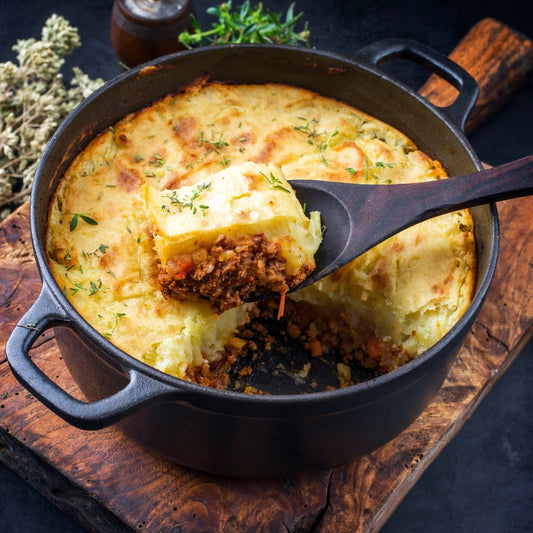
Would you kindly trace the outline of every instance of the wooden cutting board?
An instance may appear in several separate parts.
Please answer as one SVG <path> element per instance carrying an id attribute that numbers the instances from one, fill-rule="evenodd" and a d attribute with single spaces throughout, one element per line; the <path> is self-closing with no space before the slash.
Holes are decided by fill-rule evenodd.
<path id="1" fill-rule="evenodd" d="M 349 533 L 378 531 L 430 463 L 459 430 L 533 334 L 533 268 L 529 261 L 533 254 L 533 197 L 500 203 L 501 252 L 497 271 L 486 301 L 438 396 L 409 428 L 385 446 L 355 462 L 324 472 L 274 480 L 240 480 L 206 475 L 166 461 L 146 451 L 112 427 L 91 433 L 71 427 L 27 393 L 11 374 L 3 348 L 0 354 L 0 460 L 90 531 L 209 532 L 305 531 Z M 533 69 L 533 45 L 529 40 L 490 18 L 478 23 L 450 56 L 470 71 L 482 86 L 480 102 L 469 124 L 469 131 L 484 120 L 518 88 Z M 27 203 L 0 225 L 0 342 L 3 347 L 11 331 L 40 290 L 40 280 L 32 253 L 29 232 L 29 209 Z M 38 365 L 63 388 L 78 398 L 83 398 L 63 364 L 51 331 L 41 337 L 31 355 Z M 439 78 L 431 77 L 420 92 L 435 103 L 443 105 L 453 99 L 454 90 Z"/>

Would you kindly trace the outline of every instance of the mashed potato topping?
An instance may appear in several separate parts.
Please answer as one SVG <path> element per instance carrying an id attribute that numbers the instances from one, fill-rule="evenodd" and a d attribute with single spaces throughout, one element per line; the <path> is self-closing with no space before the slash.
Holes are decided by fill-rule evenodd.
<path id="1" fill-rule="evenodd" d="M 196 185 L 172 190 L 143 185 L 141 191 L 154 237 L 154 247 L 161 265 L 158 282 L 163 293 L 183 301 L 206 297 L 216 310 L 226 310 L 241 304 L 255 294 L 285 293 L 305 279 L 315 266 L 314 256 L 321 242 L 320 214 L 316 212 L 307 217 L 292 188 L 285 179 L 280 169 L 273 166 L 248 162 L 222 170 Z"/>
<path id="2" fill-rule="evenodd" d="M 47 239 L 48 262 L 59 285 L 82 316 L 109 340 L 133 356 L 161 370 L 183 378 L 190 369 L 219 361 L 229 349 L 238 350 L 242 344 L 235 333 L 256 312 L 256 304 L 227 304 L 229 291 L 221 291 L 215 304 L 192 293 L 197 289 L 176 283 L 194 268 L 204 273 L 214 265 L 213 257 L 225 259 L 243 246 L 243 234 L 262 253 L 275 241 L 273 257 L 282 258 L 284 276 L 299 275 L 308 269 L 320 240 L 318 215 L 305 216 L 290 193 L 270 188 L 267 178 L 272 174 L 285 186 L 290 179 L 315 179 L 384 184 L 442 179 L 447 177 L 440 163 L 423 154 L 403 133 L 352 107 L 301 88 L 275 84 L 231 85 L 202 80 L 127 117 L 96 137 L 71 163 L 51 201 Z M 306 338 L 311 355 L 320 355 L 336 348 L 383 372 L 395 368 L 429 348 L 451 328 L 469 305 L 475 282 L 475 253 L 472 218 L 466 209 L 419 224 L 382 243 L 322 281 L 289 296 L 288 329 Z M 170 207 L 172 198 L 189 198 L 198 193 L 197 204 L 179 217 Z M 252 202 L 246 195 L 246 187 L 260 187 Z M 223 229 L 222 238 L 212 225 Z M 235 208 L 222 210 L 230 202 Z M 218 252 L 210 253 L 216 242 Z"/>

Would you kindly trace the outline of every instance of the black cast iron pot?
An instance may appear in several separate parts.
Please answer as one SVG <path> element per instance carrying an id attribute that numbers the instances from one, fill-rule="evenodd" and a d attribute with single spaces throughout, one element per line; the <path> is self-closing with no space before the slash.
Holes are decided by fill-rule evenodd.
<path id="1" fill-rule="evenodd" d="M 214 47 L 174 54 L 132 70 L 105 85 L 74 111 L 59 128 L 45 152 L 36 175 L 31 203 L 31 232 L 37 264 L 43 281 L 42 293 L 24 317 L 15 328 L 5 348 L 13 373 L 33 395 L 76 428 L 97 429 L 116 423 L 124 433 L 162 456 L 196 469 L 229 476 L 269 477 L 330 468 L 356 459 L 389 441 L 407 427 L 437 393 L 455 356 L 481 307 L 496 266 L 499 232 L 495 206 L 483 206 L 472 210 L 475 221 L 478 259 L 477 287 L 472 304 L 452 330 L 427 352 L 394 372 L 336 391 L 261 396 L 212 389 L 185 382 L 147 366 L 113 346 L 79 315 L 58 287 L 47 265 L 44 248 L 48 204 L 59 180 L 76 154 L 99 132 L 128 114 L 208 73 L 212 79 L 236 82 L 280 82 L 304 87 L 351 104 L 403 131 L 431 156 L 440 160 L 451 176 L 482 169 L 463 133 L 464 124 L 479 92 L 473 79 L 452 61 L 418 43 L 386 39 L 347 57 L 301 48 L 261 45 Z M 425 64 L 459 89 L 459 97 L 449 108 L 437 109 L 407 87 L 391 79 L 378 68 L 379 62 L 398 57 Z M 71 374 L 89 401 L 77 401 L 45 376 L 27 354 L 38 336 L 51 326 Z"/>

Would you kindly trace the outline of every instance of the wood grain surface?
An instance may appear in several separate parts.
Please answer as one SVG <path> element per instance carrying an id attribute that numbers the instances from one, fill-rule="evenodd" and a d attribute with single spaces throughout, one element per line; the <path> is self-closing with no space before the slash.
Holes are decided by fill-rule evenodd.
<path id="1" fill-rule="evenodd" d="M 533 41 L 496 20 L 487 18 L 475 25 L 456 48 L 449 54 L 450 58 L 469 72 L 477 82 L 480 88 L 480 92 L 476 106 L 465 125 L 465 132 L 469 133 L 493 115 L 506 104 L 529 77 L 533 68 Z M 445 107 L 451 104 L 457 96 L 458 91 L 448 83 L 436 75 L 432 75 L 419 91 L 426 99 L 437 105 Z"/>
<path id="2" fill-rule="evenodd" d="M 462 426 L 531 336 L 533 329 L 533 269 L 529 261 L 533 254 L 532 198 L 502 202 L 499 207 L 502 239 L 497 271 L 486 301 L 439 394 L 415 422 L 393 441 L 358 461 L 329 471 L 275 480 L 240 480 L 203 474 L 160 459 L 125 437 L 114 427 L 94 432 L 75 429 L 53 414 L 24 390 L 11 374 L 3 348 L 0 354 L 0 459 L 57 505 L 90 531 L 208 532 L 307 531 L 349 533 L 377 531 L 431 462 Z M 0 341 L 3 347 L 12 329 L 40 291 L 40 280 L 33 258 L 29 234 L 29 211 L 27 203 L 0 225 Z M 82 397 L 62 362 L 52 334 L 48 332 L 41 336 L 32 353 L 33 360 L 64 389 L 75 396 Z M 478 55 L 470 54 L 471 61 L 477 64 Z M 486 25 L 498 24 L 489 20 L 481 23 Z"/>

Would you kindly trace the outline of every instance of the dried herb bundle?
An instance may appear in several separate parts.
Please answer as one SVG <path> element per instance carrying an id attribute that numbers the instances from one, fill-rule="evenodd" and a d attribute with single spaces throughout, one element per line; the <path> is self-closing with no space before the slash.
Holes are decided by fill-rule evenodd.
<path id="1" fill-rule="evenodd" d="M 46 22 L 42 30 L 41 40 L 32 39 L 20 40 L 12 48 L 17 54 L 18 66 L 10 61 L 0 63 L 0 219 L 4 218 L 16 207 L 28 199 L 37 165 L 48 140 L 65 117 L 84 99 L 104 82 L 100 79 L 92 80 L 78 68 L 74 67 L 70 87 L 66 87 L 60 70 L 64 63 L 64 57 L 81 45 L 78 30 L 62 17 L 54 14 Z"/>

